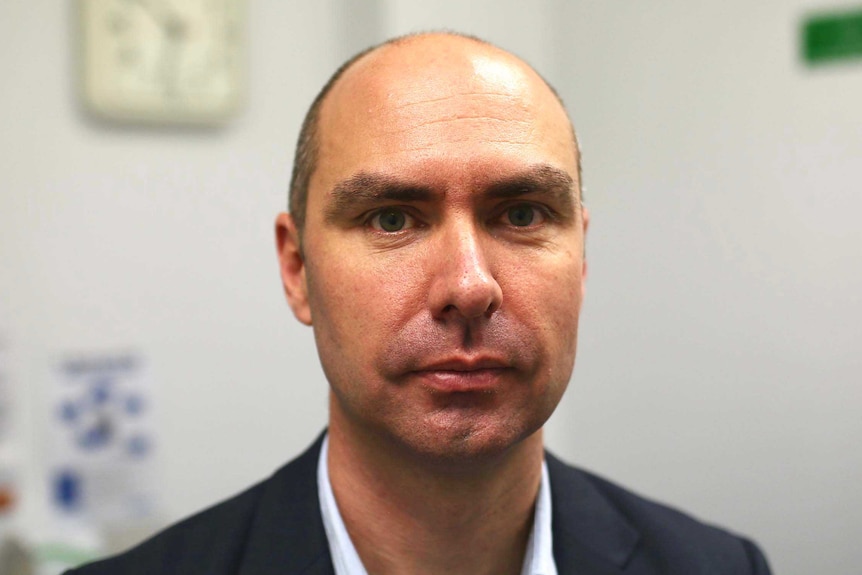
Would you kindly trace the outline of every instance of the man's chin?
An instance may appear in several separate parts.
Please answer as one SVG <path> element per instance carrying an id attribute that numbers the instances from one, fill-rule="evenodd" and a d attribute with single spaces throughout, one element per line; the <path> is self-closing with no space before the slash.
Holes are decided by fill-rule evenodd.
<path id="1" fill-rule="evenodd" d="M 407 430 L 402 430 L 395 439 L 408 457 L 415 458 L 424 464 L 438 469 L 462 473 L 475 466 L 480 467 L 491 464 L 504 458 L 515 450 L 541 427 L 521 428 L 499 422 L 484 423 L 480 421 L 454 421 L 450 418 L 443 425 L 440 421 L 419 423 Z"/>
<path id="2" fill-rule="evenodd" d="M 350 409 L 352 403 L 340 401 L 335 394 L 330 410 L 330 425 L 358 442 L 356 448 L 376 453 L 375 457 L 390 460 L 394 464 L 408 464 L 426 468 L 430 471 L 450 469 L 462 473 L 470 469 L 483 467 L 505 459 L 526 442 L 541 450 L 541 436 L 537 434 L 551 413 L 551 409 L 536 409 L 538 403 L 534 402 L 528 407 L 507 405 L 497 394 L 478 393 L 474 394 L 448 394 L 444 397 L 421 396 L 402 403 L 395 408 L 376 411 Z"/>

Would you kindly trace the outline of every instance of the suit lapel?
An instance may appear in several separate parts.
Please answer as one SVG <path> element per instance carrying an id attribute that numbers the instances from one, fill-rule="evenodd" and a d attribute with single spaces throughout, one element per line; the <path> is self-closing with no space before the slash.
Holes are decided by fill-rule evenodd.
<path id="1" fill-rule="evenodd" d="M 567 466 L 546 452 L 551 487 L 552 507 L 552 522 L 554 557 L 559 575 L 609 575 L 622 573 L 638 542 L 640 535 L 630 524 L 607 500 L 587 478 L 583 472 Z"/>
<path id="2" fill-rule="evenodd" d="M 240 569 L 238 575 L 334 575 L 328 544 L 320 513 L 316 474 L 317 466 L 323 434 L 305 453 L 275 473 L 266 483 L 248 539 Z"/>

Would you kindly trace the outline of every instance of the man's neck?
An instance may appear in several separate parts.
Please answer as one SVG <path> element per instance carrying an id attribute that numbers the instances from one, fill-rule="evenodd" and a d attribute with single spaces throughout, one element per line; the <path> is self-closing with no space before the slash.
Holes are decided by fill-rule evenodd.
<path id="1" fill-rule="evenodd" d="M 399 574 L 520 574 L 532 522 L 535 501 L 539 487 L 543 454 L 541 429 L 498 457 L 453 468 L 408 457 L 379 437 L 369 438 L 346 427 L 345 422 L 330 419 L 328 464 L 330 480 L 337 503 L 350 537 L 367 571 L 376 575 Z"/>

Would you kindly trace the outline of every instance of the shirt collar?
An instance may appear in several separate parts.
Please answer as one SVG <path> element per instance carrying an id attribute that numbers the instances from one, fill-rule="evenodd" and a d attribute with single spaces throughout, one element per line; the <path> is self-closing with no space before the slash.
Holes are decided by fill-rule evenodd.
<path id="1" fill-rule="evenodd" d="M 367 575 L 344 524 L 334 496 L 329 478 L 327 458 L 328 450 L 328 436 L 323 439 L 318 463 L 317 476 L 320 509 L 336 575 Z M 543 460 L 540 487 L 535 506 L 533 526 L 528 541 L 521 575 L 557 575 L 553 554 L 550 481 L 546 464 Z"/>

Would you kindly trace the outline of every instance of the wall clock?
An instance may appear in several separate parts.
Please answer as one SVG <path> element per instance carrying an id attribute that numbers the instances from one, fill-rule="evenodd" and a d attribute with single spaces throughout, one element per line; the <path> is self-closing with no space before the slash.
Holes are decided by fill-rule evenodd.
<path id="1" fill-rule="evenodd" d="M 78 0 L 77 7 L 80 19 L 81 91 L 86 108 L 98 116 L 114 120 L 166 124 L 220 124 L 230 118 L 238 108 L 242 98 L 244 75 L 245 0 Z"/>

